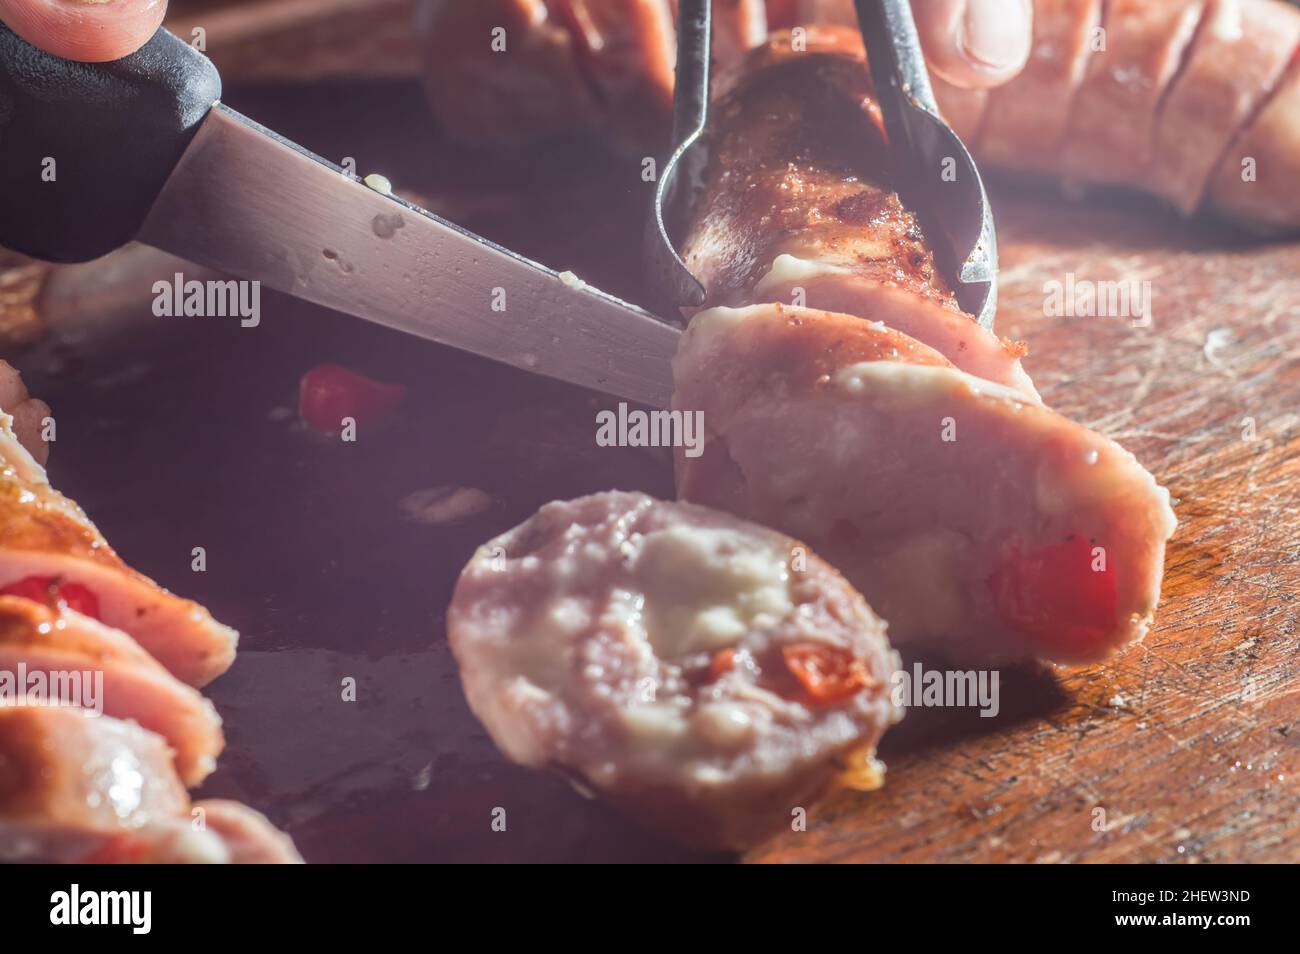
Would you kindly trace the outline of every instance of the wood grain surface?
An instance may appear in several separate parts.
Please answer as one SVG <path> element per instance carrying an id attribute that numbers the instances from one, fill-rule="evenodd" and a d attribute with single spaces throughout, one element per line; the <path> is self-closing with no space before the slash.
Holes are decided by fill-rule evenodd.
<path id="1" fill-rule="evenodd" d="M 1003 181 L 994 192 L 1002 254 L 1000 332 L 1030 343 L 1026 363 L 1047 403 L 1126 445 L 1172 491 L 1180 527 L 1170 544 L 1158 623 L 1145 641 L 1103 665 L 1065 669 L 1027 669 L 1003 674 L 1003 712 L 995 719 L 915 709 L 885 741 L 888 784 L 872 796 L 838 798 L 815 813 L 809 832 L 789 834 L 752 853 L 752 860 L 1228 862 L 1300 860 L 1300 738 L 1300 658 L 1296 617 L 1300 582 L 1300 245 L 1240 243 L 1213 225 L 1191 226 L 1150 205 L 1120 197 L 1074 205 Z M 1151 282 L 1150 328 L 1122 318 L 1046 317 L 1044 285 L 1073 273 L 1077 280 Z"/>
<path id="2" fill-rule="evenodd" d="M 611 487 L 670 493 L 666 462 L 640 451 L 595 448 L 589 419 L 602 398 L 459 356 L 269 293 L 260 330 L 150 320 L 147 265 L 125 278 L 105 265 L 114 313 L 134 313 L 130 334 L 47 344 L 16 359 L 60 419 L 51 477 L 84 505 L 127 559 L 241 628 L 241 659 L 211 692 L 227 721 L 229 749 L 203 794 L 243 797 L 292 832 L 308 860 L 688 860 L 694 857 L 637 830 L 555 778 L 506 764 L 465 707 L 440 622 L 456 574 L 475 544 L 521 520 L 543 500 Z M 1001 713 L 984 720 L 973 710 L 915 709 L 884 739 L 887 784 L 872 795 L 837 795 L 811 808 L 807 831 L 790 831 L 749 853 L 745 861 L 1203 862 L 1300 860 L 1300 650 L 1296 622 L 1300 561 L 1300 244 L 1254 244 L 1212 223 L 1188 224 L 1143 199 L 1101 195 L 1076 204 L 1014 181 L 993 187 L 1003 257 L 1000 333 L 1029 343 L 1028 367 L 1048 403 L 1123 443 L 1172 491 L 1180 526 L 1169 547 L 1162 607 L 1146 641 L 1105 664 L 1067 670 L 1028 666 L 1001 672 Z M 472 229 L 625 296 L 636 297 L 640 225 L 648 195 L 636 162 L 606 158 L 593 143 L 555 143 L 520 157 L 483 157 L 438 141 L 414 85 L 319 84 L 294 90 L 240 87 L 227 79 L 229 103 L 326 156 L 353 155 Z M 284 422 L 299 374 L 326 359 L 411 385 L 413 401 L 398 428 L 350 449 L 327 444 Z M 1045 313 L 1045 282 L 1150 282 L 1150 325 L 1119 317 L 1054 317 Z M 419 527 L 402 518 L 398 501 L 412 490 L 438 484 L 478 486 L 494 497 L 491 511 L 448 527 Z M 339 705 L 338 677 L 359 678 L 363 704 Z M 190 546 L 208 546 L 209 573 L 189 573 Z M 508 832 L 490 831 L 490 811 L 502 805 L 511 812 Z M 80 307 L 95 276 L 79 273 Z"/>

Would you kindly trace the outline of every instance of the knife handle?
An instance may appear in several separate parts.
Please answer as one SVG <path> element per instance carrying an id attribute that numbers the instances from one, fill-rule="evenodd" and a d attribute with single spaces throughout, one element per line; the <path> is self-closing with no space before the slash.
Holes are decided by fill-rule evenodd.
<path id="1" fill-rule="evenodd" d="M 63 262 L 86 261 L 107 253 L 133 238 L 202 119 L 222 93 L 219 73 L 205 56 L 162 28 L 139 51 L 109 63 L 83 63 L 62 59 L 33 47 L 0 22 L 0 245 L 39 259 Z"/>

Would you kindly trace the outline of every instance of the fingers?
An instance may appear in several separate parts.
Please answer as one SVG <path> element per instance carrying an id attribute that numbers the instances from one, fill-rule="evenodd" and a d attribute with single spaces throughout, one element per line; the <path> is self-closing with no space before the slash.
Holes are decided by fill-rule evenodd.
<path id="1" fill-rule="evenodd" d="M 31 44 L 63 58 L 92 62 L 115 60 L 135 51 L 153 35 L 161 23 L 166 11 L 167 0 L 0 0 L 0 18 L 17 34 Z"/>
<path id="2" fill-rule="evenodd" d="M 1032 0 L 912 0 L 915 20 L 931 70 L 952 85 L 965 88 L 988 88 L 1006 83 L 1022 70 L 1031 50 L 1032 20 Z"/>

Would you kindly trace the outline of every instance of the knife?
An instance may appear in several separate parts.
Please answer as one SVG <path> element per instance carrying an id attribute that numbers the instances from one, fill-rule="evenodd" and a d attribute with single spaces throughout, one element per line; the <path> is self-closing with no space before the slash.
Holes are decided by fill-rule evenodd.
<path id="1" fill-rule="evenodd" d="M 73 262 L 94 259 L 134 239 L 243 280 L 250 280 L 338 311 L 526 370 L 657 407 L 668 407 L 672 391 L 671 362 L 681 331 L 646 311 L 486 240 L 396 196 L 374 190 L 349 173 L 222 104 L 218 71 L 203 54 L 161 28 L 139 52 L 107 64 L 70 62 L 36 49 L 0 23 L 0 245 L 46 261 Z"/>

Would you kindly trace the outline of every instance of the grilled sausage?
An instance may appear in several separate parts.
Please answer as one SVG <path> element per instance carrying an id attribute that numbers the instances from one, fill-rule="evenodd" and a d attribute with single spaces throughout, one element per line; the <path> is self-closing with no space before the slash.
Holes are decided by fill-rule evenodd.
<path id="1" fill-rule="evenodd" d="M 723 94 L 713 113 L 709 162 L 692 224 L 683 244 L 685 260 L 707 289 L 707 304 L 732 306 L 779 301 L 841 312 L 884 323 L 940 351 L 958 367 L 1038 398 L 1019 361 L 1025 349 L 991 334 L 958 309 L 951 291 L 936 272 L 934 258 L 916 215 L 899 201 L 891 175 L 891 162 L 858 35 L 842 28 L 809 28 L 799 50 L 788 32 L 773 34 L 764 46 L 751 52 L 734 75 L 721 79 Z"/>
<path id="2" fill-rule="evenodd" d="M 17 704 L 0 707 L 0 861 L 58 863 L 287 863 L 302 861 L 290 841 L 259 814 L 235 802 L 212 800 L 193 805 L 175 772 L 170 751 L 164 739 L 132 722 L 52 705 Z"/>
<path id="3" fill-rule="evenodd" d="M 509 146 L 576 132 L 600 134 L 614 146 L 643 156 L 663 150 L 671 109 L 676 50 L 676 0 L 442 0 L 426 0 L 420 16 L 427 92 L 436 117 L 453 136 L 474 142 Z M 714 0 L 714 59 L 723 66 L 763 39 L 767 27 L 762 0 Z"/>
<path id="4" fill-rule="evenodd" d="M 1058 178 L 1072 191 L 1094 184 L 1123 186 L 1150 191 L 1183 213 L 1209 212 L 1261 233 L 1289 232 L 1300 228 L 1300 192 L 1294 186 L 1300 163 L 1300 9 L 1273 0 L 1033 0 L 1034 50 L 1022 75 L 991 92 L 959 90 L 935 78 L 934 85 L 942 110 L 977 158 L 991 167 Z M 852 0 L 803 0 L 798 15 L 806 22 L 855 24 Z"/>
<path id="5" fill-rule="evenodd" d="M 177 774 L 186 785 L 199 785 L 212 771 L 223 745 L 220 719 L 212 705 L 194 689 L 176 679 L 127 635 L 68 608 L 54 610 L 18 596 L 0 596 L 0 673 L 25 671 L 53 676 L 62 673 L 94 674 L 102 680 L 102 698 L 97 701 L 107 715 L 133 721 L 165 738 L 174 751 Z M 64 699 L 64 704 L 82 705 L 80 698 Z"/>
<path id="6" fill-rule="evenodd" d="M 724 509 L 806 540 L 840 569 L 888 622 L 891 639 L 899 647 L 936 646 L 958 660 L 983 662 L 1034 657 L 1064 662 L 1096 661 L 1145 634 L 1158 599 L 1165 541 L 1175 528 L 1167 492 L 1121 447 L 1009 389 L 962 372 L 936 352 L 887 328 L 845 315 L 771 304 L 701 311 L 688 326 L 674 364 L 674 409 L 702 413 L 708 429 L 704 453 L 695 459 L 679 457 L 678 486 L 682 498 Z"/>
<path id="7" fill-rule="evenodd" d="M 57 580 L 89 589 L 97 605 L 97 617 L 111 627 L 127 632 L 181 681 L 202 686 L 230 667 L 238 634 L 214 620 L 204 607 L 176 596 L 122 562 L 79 506 L 50 487 L 44 470 L 17 440 L 0 410 L 0 540 L 0 590 L 37 578 Z"/>
<path id="8" fill-rule="evenodd" d="M 93 718 L 78 710 L 45 706 L 0 706 L 0 860 L 67 862 L 84 860 L 117 836 L 183 815 L 189 808 L 189 798 L 172 767 L 171 753 L 162 738 L 130 723 L 104 717 Z"/>
<path id="9" fill-rule="evenodd" d="M 481 547 L 460 576 L 448 615 L 448 632 L 469 704 L 504 754 L 525 766 L 558 768 L 584 787 L 604 794 L 635 818 L 698 848 L 743 848 L 787 821 L 851 762 L 868 758 L 883 730 L 901 715 L 889 700 L 887 684 L 897 665 L 880 621 L 841 576 L 797 541 L 722 513 L 689 504 L 660 502 L 642 494 L 611 492 L 545 506 L 530 520 Z"/>

